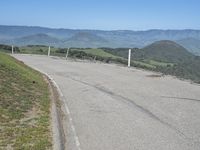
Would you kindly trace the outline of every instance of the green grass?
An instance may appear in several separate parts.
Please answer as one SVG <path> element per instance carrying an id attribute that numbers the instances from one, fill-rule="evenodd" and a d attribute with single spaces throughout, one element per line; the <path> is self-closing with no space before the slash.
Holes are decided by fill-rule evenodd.
<path id="1" fill-rule="evenodd" d="M 20 47 L 20 53 L 33 54 L 41 54 L 45 55 L 46 54 L 47 56 L 48 51 L 48 47 L 46 46 L 31 46 L 33 47 L 27 46 L 22 46 L 24 47 Z M 51 47 L 51 52 L 55 52 L 57 49 L 58 48 Z"/>
<path id="2" fill-rule="evenodd" d="M 153 60 L 149 60 L 145 61 L 145 62 L 151 65 L 164 67 L 171 66 L 175 65 L 173 63 L 169 63 L 161 62 Z"/>
<path id="3" fill-rule="evenodd" d="M 47 149 L 51 149 L 51 145 L 50 128 L 49 126 L 50 122 L 49 110 L 50 106 L 50 100 L 49 95 L 48 84 L 44 81 L 43 77 L 39 72 L 35 71 L 27 66 L 8 55 L 0 52 L 0 106 L 0 149 L 7 149 L 10 147 L 13 149 L 25 149 L 23 150 L 33 149 L 42 150 Z"/>
<path id="4" fill-rule="evenodd" d="M 153 60 L 149 60 L 139 61 L 133 60 L 132 63 L 133 61 L 133 65 L 144 68 L 154 70 L 152 69 L 156 69 L 158 67 L 169 67 L 167 66 L 173 67 L 174 64 L 173 63 L 169 63 L 161 62 Z"/>
<path id="5" fill-rule="evenodd" d="M 112 54 L 108 53 L 101 49 L 97 49 L 93 48 L 91 49 L 75 49 L 73 50 L 83 51 L 87 53 L 88 54 L 94 55 L 95 56 L 106 57 L 117 58 L 121 58 Z"/>
<path id="6" fill-rule="evenodd" d="M 9 53 L 10 53 L 12 52 L 4 49 L 2 49 L 0 47 L 0 52 Z"/>
<path id="7" fill-rule="evenodd" d="M 134 65 L 135 63 L 136 66 L 139 65 L 139 67 L 144 67 L 150 69 L 155 69 L 157 67 L 153 64 L 152 64 L 140 61 L 132 61 Z"/>

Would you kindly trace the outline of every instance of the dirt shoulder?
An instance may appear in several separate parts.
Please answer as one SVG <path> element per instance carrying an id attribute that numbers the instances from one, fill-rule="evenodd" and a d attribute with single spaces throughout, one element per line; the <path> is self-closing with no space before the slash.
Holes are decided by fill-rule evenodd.
<path id="1" fill-rule="evenodd" d="M 65 137 L 66 131 L 64 128 L 65 123 L 66 125 L 66 120 L 65 122 L 66 117 L 62 109 L 62 103 L 61 98 L 60 96 L 57 88 L 52 81 L 48 76 L 44 76 L 45 81 L 48 83 L 50 93 L 51 105 L 51 127 L 52 131 L 53 149 L 56 150 L 62 150 L 66 149 L 65 147 L 66 139 L 66 135 Z"/>

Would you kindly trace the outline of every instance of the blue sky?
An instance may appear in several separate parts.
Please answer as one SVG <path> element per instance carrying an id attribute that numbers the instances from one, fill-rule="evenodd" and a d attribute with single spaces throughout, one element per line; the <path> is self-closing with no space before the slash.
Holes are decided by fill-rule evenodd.
<path id="1" fill-rule="evenodd" d="M 40 26 L 56 28 L 84 29 L 94 29 L 115 30 L 119 29 L 128 30 L 136 30 L 159 29 L 200 29 L 200 0 L 1 0 L 0 3 L 1 8 L 0 19 L 0 25 L 17 25 Z"/>

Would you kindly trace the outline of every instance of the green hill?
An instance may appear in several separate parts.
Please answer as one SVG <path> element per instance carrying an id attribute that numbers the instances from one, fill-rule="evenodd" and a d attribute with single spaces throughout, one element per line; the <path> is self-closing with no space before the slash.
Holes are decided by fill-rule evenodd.
<path id="1" fill-rule="evenodd" d="M 155 42 L 152 44 L 145 47 L 141 50 L 139 50 L 137 55 L 134 56 L 145 59 L 151 59 L 160 61 L 176 63 L 185 61 L 192 58 L 194 56 L 183 47 L 176 43 L 172 41 L 169 41 L 165 40 L 163 41 L 159 41 Z"/>
<path id="2" fill-rule="evenodd" d="M 176 43 L 172 41 L 166 40 L 162 40 L 164 41 L 158 41 L 151 44 L 141 49 L 136 48 L 132 48 L 132 58 L 138 60 L 147 61 L 151 60 L 163 62 L 172 63 L 177 63 L 192 59 L 194 56 L 193 54 L 189 52 L 183 47 Z M 114 49 L 110 48 L 102 48 L 106 51 L 111 53 L 122 57 L 127 58 L 128 54 L 128 48 L 118 48 Z"/>

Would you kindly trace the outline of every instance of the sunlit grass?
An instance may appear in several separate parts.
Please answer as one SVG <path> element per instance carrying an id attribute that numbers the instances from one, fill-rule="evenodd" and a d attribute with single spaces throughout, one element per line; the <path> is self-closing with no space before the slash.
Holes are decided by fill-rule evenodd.
<path id="1" fill-rule="evenodd" d="M 49 112 L 50 102 L 48 88 L 48 84 L 44 80 L 42 76 L 39 72 L 33 70 L 22 63 L 11 57 L 3 53 L 0 53 L 0 149 L 6 149 L 10 148 L 17 149 L 51 149 L 51 143 L 50 130 L 49 126 L 50 124 L 50 119 Z"/>

